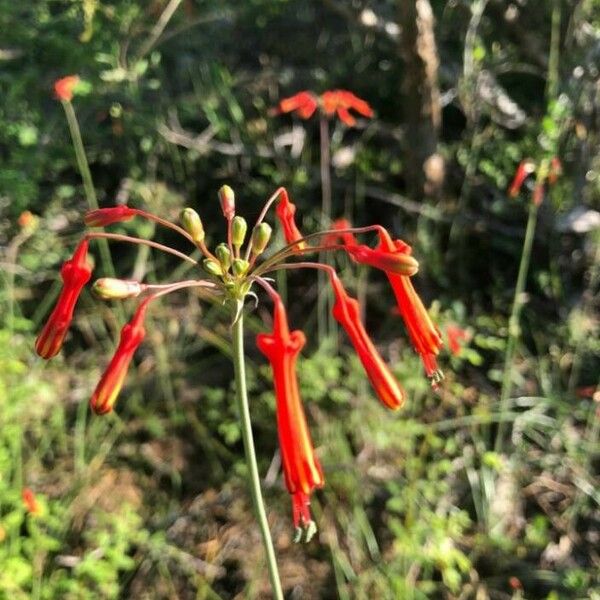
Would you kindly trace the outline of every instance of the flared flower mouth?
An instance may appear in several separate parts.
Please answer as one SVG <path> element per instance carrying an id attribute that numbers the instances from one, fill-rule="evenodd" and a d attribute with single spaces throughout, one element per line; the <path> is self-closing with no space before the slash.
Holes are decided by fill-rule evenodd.
<path id="1" fill-rule="evenodd" d="M 357 123 L 354 113 L 365 118 L 372 118 L 374 114 L 373 110 L 367 102 L 348 90 L 335 89 L 326 91 L 320 96 L 310 91 L 306 90 L 281 100 L 277 108 L 278 113 L 294 113 L 304 120 L 310 119 L 319 108 L 324 117 L 329 118 L 336 116 L 343 123 L 349 127 L 354 127 Z"/>
<path id="2" fill-rule="evenodd" d="M 304 334 L 300 330 L 290 331 L 286 313 L 282 300 L 268 283 L 265 288 L 274 302 L 273 331 L 269 334 L 259 334 L 256 340 L 258 349 L 267 357 L 271 364 L 275 388 L 277 422 L 282 463 L 287 488 L 292 497 L 293 509 L 293 521 L 297 532 L 296 537 L 300 539 L 304 530 L 308 542 L 316 529 L 310 515 L 309 504 L 312 491 L 324 485 L 324 477 L 320 463 L 315 453 L 300 396 L 296 370 L 297 358 L 306 341 Z"/>

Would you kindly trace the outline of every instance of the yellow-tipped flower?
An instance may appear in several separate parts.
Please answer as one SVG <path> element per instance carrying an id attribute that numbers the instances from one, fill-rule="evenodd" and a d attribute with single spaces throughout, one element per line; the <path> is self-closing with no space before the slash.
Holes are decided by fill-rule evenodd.
<path id="1" fill-rule="evenodd" d="M 227 185 L 223 185 L 219 190 L 218 194 L 223 214 L 228 221 L 234 218 L 235 212 L 235 196 L 234 192 L 231 187 Z"/>
<path id="2" fill-rule="evenodd" d="M 243 217 L 235 216 L 232 222 L 232 240 L 233 246 L 239 249 L 245 241 L 245 237 L 247 232 L 247 222 Z"/>
<path id="3" fill-rule="evenodd" d="M 268 224 L 263 222 L 254 228 L 252 235 L 252 254 L 257 256 L 263 253 L 265 249 L 269 242 L 272 232 L 272 228 Z"/>
<path id="4" fill-rule="evenodd" d="M 203 225 L 199 215 L 194 209 L 188 207 L 183 210 L 181 214 L 181 221 L 185 230 L 190 234 L 194 243 L 198 244 L 203 242 L 205 237 L 205 233 Z"/>
<path id="5" fill-rule="evenodd" d="M 100 278 L 93 283 L 93 291 L 101 298 L 106 300 L 119 299 L 124 299 L 137 297 L 144 290 L 140 282 L 132 280 L 124 280 L 113 278 Z"/>

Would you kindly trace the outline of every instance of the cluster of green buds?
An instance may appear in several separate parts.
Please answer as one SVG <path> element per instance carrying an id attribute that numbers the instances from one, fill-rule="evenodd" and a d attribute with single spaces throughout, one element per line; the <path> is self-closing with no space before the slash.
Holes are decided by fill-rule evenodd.
<path id="1" fill-rule="evenodd" d="M 185 208 L 181 214 L 182 225 L 198 248 L 205 256 L 202 262 L 203 269 L 210 275 L 219 280 L 230 295 L 236 299 L 241 299 L 250 291 L 251 283 L 247 276 L 259 256 L 263 254 L 271 238 L 272 232 L 271 226 L 265 222 L 258 222 L 252 231 L 246 249 L 242 248 L 246 240 L 248 228 L 247 222 L 243 217 L 235 215 L 235 193 L 229 185 L 223 185 L 218 193 L 223 214 L 227 222 L 227 242 L 218 243 L 213 254 L 208 250 L 205 243 L 205 230 L 199 214 L 192 208 Z"/>

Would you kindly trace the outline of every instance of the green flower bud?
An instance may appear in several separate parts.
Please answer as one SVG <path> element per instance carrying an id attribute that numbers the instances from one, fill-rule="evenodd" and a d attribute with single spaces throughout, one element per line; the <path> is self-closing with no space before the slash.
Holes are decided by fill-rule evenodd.
<path id="1" fill-rule="evenodd" d="M 247 231 L 247 222 L 243 217 L 235 216 L 232 222 L 232 242 L 234 247 L 239 248 L 244 242 Z"/>
<path id="2" fill-rule="evenodd" d="M 223 276 L 223 271 L 220 264 L 216 261 L 207 257 L 203 262 L 202 265 L 206 272 L 212 275 L 219 277 Z"/>
<path id="3" fill-rule="evenodd" d="M 215 254 L 219 261 L 221 265 L 223 272 L 227 272 L 230 268 L 232 259 L 231 252 L 227 244 L 222 243 L 217 246 L 215 250 Z"/>
<path id="4" fill-rule="evenodd" d="M 239 258 L 233 260 L 232 267 L 233 274 L 238 277 L 245 275 L 249 267 L 248 261 Z"/>
<path id="5" fill-rule="evenodd" d="M 131 281 L 112 278 L 100 278 L 93 283 L 93 291 L 101 298 L 106 300 L 117 299 L 124 299 L 137 297 L 143 290 L 142 285 L 137 281 Z"/>
<path id="6" fill-rule="evenodd" d="M 235 196 L 234 192 L 231 187 L 227 185 L 223 185 L 219 190 L 218 194 L 223 214 L 228 221 L 234 218 L 235 212 Z"/>
<path id="7" fill-rule="evenodd" d="M 252 254 L 257 256 L 263 253 L 270 239 L 272 233 L 272 229 L 268 223 L 261 223 L 256 227 L 254 229 L 252 235 Z"/>
<path id="8" fill-rule="evenodd" d="M 202 243 L 205 237 L 205 233 L 201 219 L 197 212 L 191 208 L 185 208 L 181 214 L 181 221 L 185 230 L 189 233 L 193 240 L 197 244 Z"/>

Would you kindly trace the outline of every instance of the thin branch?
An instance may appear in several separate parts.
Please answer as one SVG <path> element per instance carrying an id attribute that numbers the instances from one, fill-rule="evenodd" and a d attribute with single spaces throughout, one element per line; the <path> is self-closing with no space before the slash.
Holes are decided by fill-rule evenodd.
<path id="1" fill-rule="evenodd" d="M 170 0 L 169 4 L 166 7 L 155 25 L 146 41 L 142 46 L 136 57 L 136 62 L 143 58 L 154 46 L 161 34 L 162 34 L 168 23 L 183 0 Z"/>

